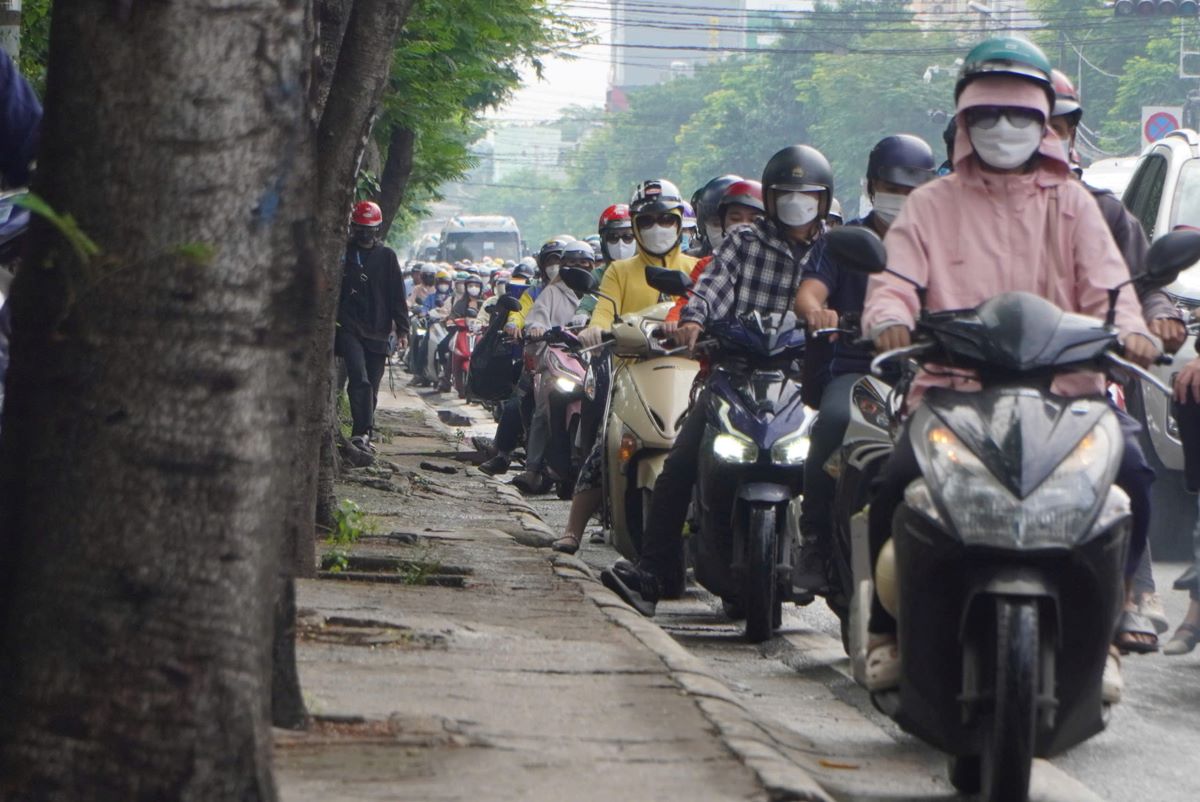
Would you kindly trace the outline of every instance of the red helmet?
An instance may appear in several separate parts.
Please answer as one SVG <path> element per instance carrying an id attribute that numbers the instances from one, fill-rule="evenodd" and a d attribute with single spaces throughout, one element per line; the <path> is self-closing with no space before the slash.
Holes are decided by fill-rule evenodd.
<path id="1" fill-rule="evenodd" d="M 1065 73 L 1056 69 L 1051 71 L 1051 80 L 1055 94 L 1055 100 L 1051 116 L 1073 116 L 1076 122 L 1082 115 L 1082 107 L 1078 93 L 1070 79 Z"/>
<path id="2" fill-rule="evenodd" d="M 741 205 L 755 209 L 765 214 L 762 185 L 760 182 L 752 180 L 740 180 L 732 183 L 726 188 L 720 199 L 717 209 L 717 213 L 723 220 L 726 209 L 732 205 Z"/>
<path id="3" fill-rule="evenodd" d="M 353 224 L 365 226 L 378 226 L 382 224 L 383 220 L 381 209 L 376 203 L 369 201 L 361 201 L 353 207 L 351 220 Z"/>
<path id="4" fill-rule="evenodd" d="M 609 229 L 624 229 L 633 228 L 628 204 L 614 204 L 605 209 L 599 218 L 598 233 L 601 237 Z"/>

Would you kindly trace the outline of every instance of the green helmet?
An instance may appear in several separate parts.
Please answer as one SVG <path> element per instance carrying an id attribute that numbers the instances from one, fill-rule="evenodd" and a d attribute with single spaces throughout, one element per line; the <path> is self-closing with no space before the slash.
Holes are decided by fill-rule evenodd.
<path id="1" fill-rule="evenodd" d="M 1023 39 L 1007 37 L 986 40 L 973 47 L 965 58 L 961 68 L 955 90 L 955 99 L 960 96 L 965 86 L 974 79 L 988 75 L 1010 75 L 1032 81 L 1043 87 L 1052 107 L 1055 99 L 1054 89 L 1051 80 L 1051 65 L 1043 51 L 1033 43 Z"/>
<path id="2" fill-rule="evenodd" d="M 464 281 L 464 282 L 470 278 L 470 276 L 467 272 L 463 271 L 459 271 L 455 274 L 454 279 L 456 281 Z"/>

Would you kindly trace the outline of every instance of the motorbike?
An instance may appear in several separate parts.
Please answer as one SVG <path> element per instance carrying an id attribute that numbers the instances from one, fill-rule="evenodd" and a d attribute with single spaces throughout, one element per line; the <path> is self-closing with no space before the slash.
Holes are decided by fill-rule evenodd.
<path id="1" fill-rule="evenodd" d="M 570 499 L 573 495 L 576 478 L 586 454 L 581 452 L 580 432 L 586 373 L 586 357 L 576 336 L 570 330 L 555 327 L 537 338 L 526 338 L 527 345 L 542 344 L 542 349 L 532 358 L 533 386 L 535 409 L 546 409 L 549 416 L 549 428 L 545 458 L 545 469 L 554 481 L 558 499 Z"/>
<path id="2" fill-rule="evenodd" d="M 467 377 L 469 372 L 471 358 L 482 328 L 474 313 L 464 318 L 458 318 L 450 321 L 449 329 L 454 335 L 451 346 L 450 368 L 453 387 L 460 399 L 467 399 Z"/>
<path id="3" fill-rule="evenodd" d="M 950 781 L 959 790 L 993 802 L 1027 800 L 1033 757 L 1049 757 L 1091 737 L 1106 726 L 1101 678 L 1124 601 L 1124 572 L 1131 521 L 1129 498 L 1114 484 L 1125 440 L 1106 396 L 1062 397 L 1049 390 L 1056 375 L 1083 370 L 1126 373 L 1167 391 L 1152 375 L 1122 358 L 1113 321 L 1120 286 L 1109 290 L 1110 308 L 1106 321 L 1064 312 L 1039 296 L 1018 292 L 1003 293 L 972 309 L 930 313 L 924 307 L 924 288 L 917 286 L 921 308 L 912 345 L 877 356 L 872 373 L 891 363 L 905 364 L 905 382 L 923 365 L 972 369 L 980 377 L 978 393 L 934 387 L 896 436 L 909 439 L 922 475 L 909 485 L 893 516 L 892 536 L 874 567 L 868 563 L 865 517 L 856 507 L 862 491 L 839 486 L 836 517 L 849 525 L 839 526 L 834 546 L 853 573 L 851 611 L 870 602 L 872 567 L 880 601 L 897 619 L 901 669 L 898 689 L 873 694 L 873 702 L 904 729 L 950 755 Z M 829 251 L 841 266 L 872 273 L 888 271 L 882 243 L 870 230 L 844 228 L 829 234 Z M 1200 256 L 1200 232 L 1158 241 L 1147 258 L 1149 280 L 1164 282 Z M 876 435 L 897 407 L 876 394 L 863 408 Z M 848 453 L 843 465 L 866 464 L 883 443 L 877 435 Z M 865 642 L 865 617 L 858 617 L 850 642 Z M 852 652 L 856 677 L 863 676 L 864 650 Z M 863 474 L 844 470 L 838 482 L 863 482 Z"/>
<path id="4" fill-rule="evenodd" d="M 699 363 L 665 344 L 658 333 L 673 305 L 669 302 L 656 305 L 614 323 L 609 347 L 613 356 L 619 360 L 612 377 L 612 385 L 603 432 L 603 494 L 606 501 L 604 525 L 609 530 L 612 544 L 626 558 L 636 560 L 640 551 L 645 518 L 649 511 L 652 491 L 688 410 Z"/>
<path id="5" fill-rule="evenodd" d="M 428 315 L 418 313 L 412 315 L 410 319 L 410 343 L 406 357 L 408 371 L 414 378 L 414 383 L 420 385 L 429 385 L 434 379 L 426 374 L 426 356 L 428 345 L 428 334 L 429 324 Z"/>

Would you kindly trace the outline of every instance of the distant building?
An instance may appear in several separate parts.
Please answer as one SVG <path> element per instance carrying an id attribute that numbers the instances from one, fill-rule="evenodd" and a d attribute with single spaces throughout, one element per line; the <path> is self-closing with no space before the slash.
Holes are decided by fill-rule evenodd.
<path id="1" fill-rule="evenodd" d="M 687 75 L 696 65 L 709 62 L 746 48 L 746 0 L 689 0 L 687 12 L 681 12 L 678 6 L 658 8 L 638 0 L 611 0 L 611 26 L 609 110 L 620 110 L 626 106 L 625 89 L 662 83 L 680 75 Z"/>
<path id="2" fill-rule="evenodd" d="M 775 44 L 779 38 L 778 29 L 783 25 L 796 21 L 798 14 L 813 11 L 816 5 L 815 0 L 745 0 L 746 17 L 747 21 L 746 46 L 751 49 L 764 48 Z"/>

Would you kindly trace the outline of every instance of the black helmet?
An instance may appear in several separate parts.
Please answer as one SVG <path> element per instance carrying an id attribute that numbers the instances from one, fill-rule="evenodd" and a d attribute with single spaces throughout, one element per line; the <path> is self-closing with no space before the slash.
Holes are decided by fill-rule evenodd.
<path id="1" fill-rule="evenodd" d="M 545 260 L 550 256 L 557 255 L 561 260 L 561 255 L 565 247 L 570 243 L 574 241 L 574 238 L 568 235 L 559 235 L 545 242 L 541 247 L 536 258 L 537 264 L 539 268 L 544 267 Z"/>
<path id="2" fill-rule="evenodd" d="M 882 180 L 890 183 L 908 187 L 916 187 L 936 177 L 936 163 L 931 147 L 922 139 L 916 136 L 905 134 L 899 134 L 886 137 L 878 142 L 870 152 L 866 176 L 868 180 Z"/>
<path id="3" fill-rule="evenodd" d="M 699 189 L 693 197 L 692 204 L 698 219 L 702 223 L 709 217 L 715 217 L 719 215 L 718 207 L 725 190 L 734 183 L 743 180 L 741 176 L 730 174 L 712 179 Z"/>
<path id="4" fill-rule="evenodd" d="M 532 279 L 534 275 L 534 266 L 529 263 L 533 261 L 532 257 L 525 257 L 512 269 L 512 278 L 522 278 L 528 281 Z"/>
<path id="5" fill-rule="evenodd" d="M 793 145 L 783 148 L 771 157 L 764 169 L 761 180 L 768 217 L 775 219 L 774 196 L 772 191 L 822 191 L 824 195 L 817 216 L 823 219 L 827 214 L 834 191 L 833 171 L 829 162 L 821 152 L 809 145 Z"/>
<path id="6" fill-rule="evenodd" d="M 636 187 L 629 205 L 629 212 L 632 217 L 636 217 L 641 214 L 657 214 L 683 209 L 683 201 L 678 189 L 673 183 L 664 179 L 645 180 Z"/>
<path id="7" fill-rule="evenodd" d="M 561 253 L 561 259 L 563 263 L 573 260 L 585 260 L 594 264 L 596 260 L 595 252 L 592 246 L 589 242 L 576 240 L 567 244 Z"/>

